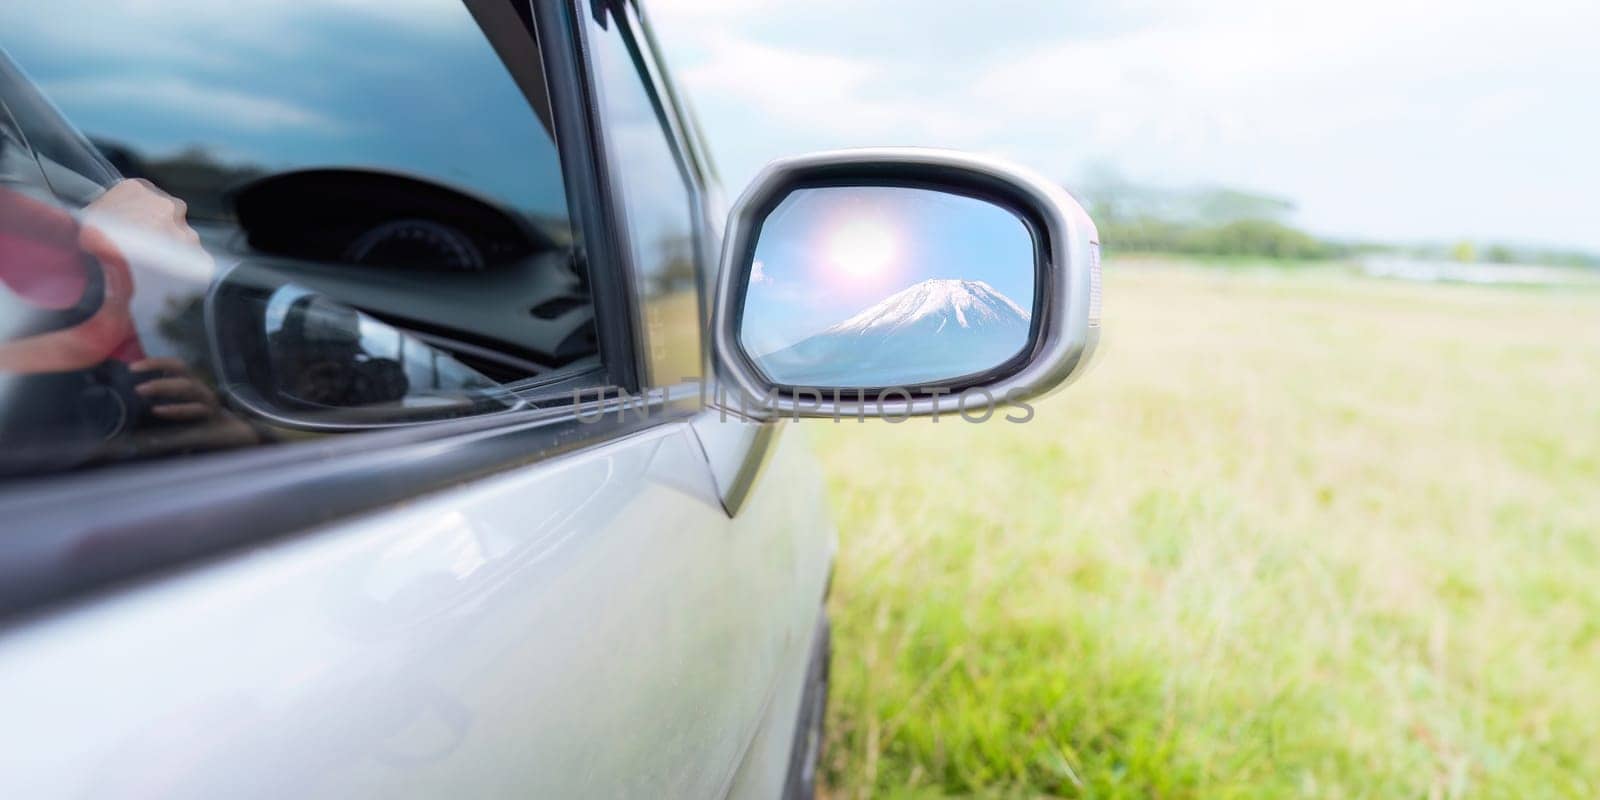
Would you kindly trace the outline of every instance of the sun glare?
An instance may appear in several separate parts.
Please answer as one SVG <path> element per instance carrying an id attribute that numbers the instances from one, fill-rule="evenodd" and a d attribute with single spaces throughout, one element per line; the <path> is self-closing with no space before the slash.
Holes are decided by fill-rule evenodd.
<path id="1" fill-rule="evenodd" d="M 825 248 L 827 263 L 839 279 L 865 283 L 871 283 L 884 276 L 894 262 L 898 249 L 895 233 L 881 221 L 869 219 L 857 219 L 844 222 L 827 234 Z"/>

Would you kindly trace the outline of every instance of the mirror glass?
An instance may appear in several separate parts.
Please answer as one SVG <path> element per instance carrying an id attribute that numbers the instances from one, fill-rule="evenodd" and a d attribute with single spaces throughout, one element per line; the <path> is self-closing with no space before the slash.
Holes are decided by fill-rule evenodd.
<path id="1" fill-rule="evenodd" d="M 358 425 L 443 418 L 515 407 L 516 395 L 444 350 L 299 284 L 273 285 L 239 269 L 222 283 L 213 302 L 212 316 L 219 321 L 217 347 L 222 386 L 237 404 L 278 420 L 311 424 Z"/>
<path id="2" fill-rule="evenodd" d="M 831 388 L 918 388 L 990 370 L 1008 361 L 1028 344 L 1035 294 L 1036 248 L 1029 227 L 1014 212 L 985 200 L 923 188 L 884 186 L 802 188 L 789 194 L 764 221 L 758 235 L 738 336 L 745 351 L 774 384 Z"/>
<path id="3" fill-rule="evenodd" d="M 348 408 L 384 406 L 418 409 L 454 406 L 471 397 L 504 399 L 507 395 L 498 384 L 430 345 L 324 296 L 290 284 L 274 294 L 265 311 L 265 335 L 276 396 L 313 408 Z"/>

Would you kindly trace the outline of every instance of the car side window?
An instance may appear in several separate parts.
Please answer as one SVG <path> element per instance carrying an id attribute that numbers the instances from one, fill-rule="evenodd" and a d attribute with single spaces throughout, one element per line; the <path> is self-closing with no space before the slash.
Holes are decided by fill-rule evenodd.
<path id="1" fill-rule="evenodd" d="M 674 137 L 670 110 L 661 87 L 653 77 L 635 18 L 622 10 L 624 3 L 596 3 L 589 18 L 588 38 L 606 141 L 606 154 L 628 241 L 642 318 L 647 381 L 653 386 L 668 386 L 698 378 L 702 372 L 702 335 L 695 196 L 689 167 Z"/>
<path id="2" fill-rule="evenodd" d="M 540 389 L 602 381 L 593 307 L 541 82 L 508 70 L 492 37 L 507 35 L 478 18 L 490 3 L 354 4 L 339 0 L 251 3 L 248 15 L 231 5 L 186 6 L 182 14 L 130 0 L 91 4 L 21 1 L 0 10 L 0 96 L 6 116 L 0 173 L 0 477 L 20 476 L 517 409 L 572 396 Z"/>

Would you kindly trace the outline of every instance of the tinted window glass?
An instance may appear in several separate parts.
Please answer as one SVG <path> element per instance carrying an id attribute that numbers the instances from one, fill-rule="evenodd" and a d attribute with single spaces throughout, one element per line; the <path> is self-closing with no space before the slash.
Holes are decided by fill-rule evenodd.
<path id="1" fill-rule="evenodd" d="M 328 165 L 391 170 L 470 190 L 530 214 L 566 220 L 566 202 L 553 142 L 461 3 L 410 1 L 355 3 L 338 0 L 239 0 L 224 3 L 81 0 L 10 0 L 2 12 L 5 48 L 63 113 L 121 165 L 136 164 L 159 184 L 188 199 L 194 213 L 226 213 L 219 196 L 238 177 Z"/>
<path id="2" fill-rule="evenodd" d="M 583 380 L 598 369 L 592 306 L 574 246 L 561 170 L 538 87 L 518 84 L 464 6 L 453 2 L 302 0 L 296 2 L 166 3 L 25 0 L 0 9 L 0 14 L 0 337 L 0 475 L 18 475 L 301 438 L 309 432 L 351 430 L 506 410 L 540 402 L 540 386 Z"/>
<path id="3" fill-rule="evenodd" d="M 590 37 L 604 120 L 611 169 L 621 197 L 646 330 L 648 379 L 655 386 L 666 386 L 701 375 L 701 347 L 693 205 L 687 170 L 673 142 L 664 109 L 627 20 L 607 11 L 604 25 L 591 18 Z"/>

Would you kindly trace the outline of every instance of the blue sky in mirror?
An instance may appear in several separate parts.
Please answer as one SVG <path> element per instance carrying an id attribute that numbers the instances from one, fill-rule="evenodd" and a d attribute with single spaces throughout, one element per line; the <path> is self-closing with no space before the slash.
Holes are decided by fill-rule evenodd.
<path id="1" fill-rule="evenodd" d="M 947 377 L 992 366 L 1024 345 L 1034 292 L 1034 245 L 1026 225 L 1010 211 L 979 199 L 929 190 L 898 187 L 830 187 L 799 190 L 785 198 L 763 224 L 757 243 L 741 332 L 744 347 L 759 359 L 848 326 L 858 345 L 868 326 L 879 332 L 893 322 L 907 346 L 934 353 L 960 339 L 975 340 L 980 315 L 995 312 L 1006 317 L 1003 335 L 1004 353 L 984 364 L 961 363 L 952 355 L 938 368 L 943 374 L 907 376 L 911 380 Z M 947 313 L 957 323 L 940 332 L 906 328 L 915 318 Z M 831 359 L 835 369 L 864 370 L 867 365 L 846 351 Z M 806 377 L 821 385 L 857 385 L 815 373 Z"/>
<path id="2" fill-rule="evenodd" d="M 7 3 L 3 13 L 9 53 L 73 123 L 92 137 L 128 146 L 145 158 L 166 158 L 195 146 L 224 163 L 273 171 L 310 167 L 369 167 L 411 174 L 459 187 L 532 215 L 565 218 L 566 200 L 553 143 L 461 3 L 398 0 L 383 3 L 346 0 L 241 0 L 225 3 L 173 0 L 156 3 L 107 3 L 88 0 L 23 0 Z"/>

